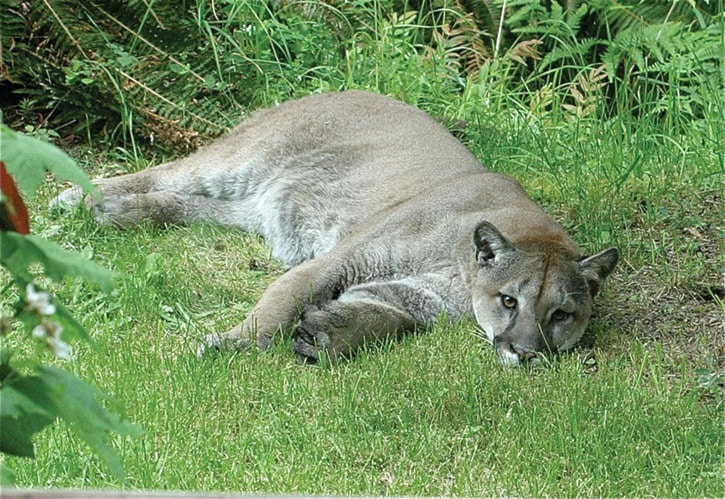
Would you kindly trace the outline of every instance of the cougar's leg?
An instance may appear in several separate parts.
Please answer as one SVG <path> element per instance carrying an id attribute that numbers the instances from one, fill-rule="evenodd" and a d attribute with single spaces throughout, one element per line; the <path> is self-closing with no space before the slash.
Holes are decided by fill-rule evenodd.
<path id="1" fill-rule="evenodd" d="M 99 223 L 124 227 L 132 226 L 142 220 L 149 220 L 161 225 L 171 224 L 183 225 L 193 221 L 209 221 L 239 227 L 247 231 L 251 228 L 250 219 L 252 205 L 245 205 L 244 192 L 240 192 L 236 199 L 223 198 L 206 189 L 206 184 L 216 179 L 210 172 L 210 179 L 198 178 L 198 173 L 192 169 L 179 168 L 178 164 L 168 163 L 132 174 L 103 179 L 97 179 L 93 181 L 97 191 L 86 196 L 79 187 L 74 187 L 63 192 L 51 202 L 51 207 L 71 207 L 82 202 L 85 196 L 85 203 L 90 209 Z M 232 189 L 235 178 L 228 181 Z"/>
<path id="2" fill-rule="evenodd" d="M 105 195 L 102 200 L 91 206 L 91 210 L 97 222 L 101 224 L 129 227 L 143 220 L 149 220 L 159 225 L 185 225 L 194 221 L 203 221 L 238 227 L 248 231 L 253 225 L 250 219 L 250 211 L 243 202 L 216 199 L 201 195 L 186 194 L 170 191 L 154 191 L 140 194 Z"/>
<path id="3" fill-rule="evenodd" d="M 317 362 L 324 350 L 330 360 L 351 356 L 362 346 L 369 343 L 379 343 L 387 339 L 397 339 L 417 326 L 432 323 L 444 309 L 443 299 L 430 289 L 420 285 L 420 281 L 414 278 L 409 278 L 397 281 L 365 284 L 353 287 L 337 299 L 329 301 L 318 307 L 312 306 L 307 308 L 297 328 L 294 344 L 295 351 L 300 358 L 308 362 Z"/>
<path id="4" fill-rule="evenodd" d="M 196 352 L 200 354 L 209 349 L 222 349 L 227 348 L 244 349 L 255 345 L 261 349 L 267 349 L 272 345 L 274 337 L 279 331 L 290 331 L 299 320 L 304 309 L 312 303 L 320 303 L 332 299 L 343 285 L 343 271 L 336 263 L 336 259 L 328 254 L 301 264 L 289 270 L 269 286 L 243 323 L 225 332 L 208 335 Z"/>
<path id="5" fill-rule="evenodd" d="M 80 204 L 85 199 L 86 205 L 91 207 L 99 203 L 105 196 L 110 196 L 146 193 L 153 189 L 156 179 L 164 174 L 171 168 L 171 164 L 167 163 L 135 173 L 100 179 L 95 179 L 91 182 L 96 188 L 96 192 L 86 195 L 80 187 L 76 186 L 67 189 L 50 201 L 51 208 L 71 208 Z"/>

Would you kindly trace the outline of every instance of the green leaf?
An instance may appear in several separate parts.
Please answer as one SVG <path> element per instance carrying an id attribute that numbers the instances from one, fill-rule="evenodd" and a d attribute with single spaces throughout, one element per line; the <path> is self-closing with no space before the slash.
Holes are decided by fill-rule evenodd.
<path id="1" fill-rule="evenodd" d="M 68 343 L 74 339 L 78 338 L 89 343 L 95 347 L 95 343 L 86 330 L 72 315 L 58 300 L 53 300 L 53 303 L 56 308 L 56 312 L 54 315 L 54 319 L 63 327 L 62 336 L 61 334 L 62 340 Z"/>
<path id="2" fill-rule="evenodd" d="M 43 267 L 46 275 L 54 280 L 59 281 L 68 275 L 82 278 L 99 286 L 105 292 L 109 292 L 113 286 L 113 273 L 103 268 L 75 253 L 67 251 L 52 242 L 35 235 L 23 235 L 13 232 L 1 231 L 0 236 L 0 263 L 9 269 L 12 273 L 29 282 L 34 278 L 28 267 L 34 263 L 40 263 Z"/>
<path id="3" fill-rule="evenodd" d="M 0 418 L 12 417 L 19 418 L 27 413 L 33 413 L 50 417 L 48 413 L 43 407 L 38 405 L 31 399 L 24 395 L 20 384 L 13 383 L 0 388 Z M 16 380 L 22 379 L 20 376 Z"/>
<path id="4" fill-rule="evenodd" d="M 120 459 L 108 442 L 109 432 L 115 432 L 124 436 L 137 436 L 143 434 L 142 430 L 117 414 L 106 409 L 97 403 L 99 399 L 108 401 L 108 397 L 99 390 L 71 374 L 58 368 L 42 366 L 38 368 L 41 379 L 52 389 L 48 394 L 55 406 L 58 415 L 69 425 L 70 429 L 88 444 L 94 452 L 98 454 L 117 478 L 123 479 L 123 469 Z"/>
<path id="5" fill-rule="evenodd" d="M 10 359 L 11 355 L 8 348 L 0 348 L 0 387 L 2 387 L 4 382 L 11 376 L 15 374 L 15 371 L 11 368 L 10 363 Z"/>
<path id="6" fill-rule="evenodd" d="M 87 176 L 72 159 L 55 146 L 46 142 L 13 131 L 4 125 L 0 125 L 0 161 L 4 162 L 8 171 L 14 178 L 25 196 L 29 199 L 33 198 L 38 188 L 45 179 L 46 172 L 52 172 L 59 180 L 67 180 L 79 185 L 86 191 L 92 190 L 93 186 Z"/>
<path id="7" fill-rule="evenodd" d="M 11 469 L 4 465 L 4 463 L 0 462 L 0 487 L 5 486 L 9 486 L 14 485 L 15 481 L 15 473 Z"/>
<path id="8" fill-rule="evenodd" d="M 31 437 L 36 433 L 52 423 L 55 417 L 53 406 L 43 394 L 49 389 L 39 377 L 20 377 L 14 379 L 12 384 L 3 386 L 0 390 L 0 426 L 2 430 L 0 434 L 0 451 L 14 455 L 26 457 L 34 457 L 34 448 Z"/>
<path id="9" fill-rule="evenodd" d="M 108 442 L 110 431 L 126 436 L 138 436 L 143 432 L 137 427 L 117 414 L 108 410 L 99 404 L 99 400 L 109 401 L 108 397 L 99 390 L 83 381 L 72 374 L 54 367 L 37 366 L 38 376 L 14 376 L 11 382 L 0 387 L 0 451 L 19 456 L 34 457 L 33 435 L 52 423 L 56 417 L 62 418 L 72 431 L 88 444 L 93 451 L 98 454 L 117 478 L 123 479 L 123 469 L 120 459 Z"/>

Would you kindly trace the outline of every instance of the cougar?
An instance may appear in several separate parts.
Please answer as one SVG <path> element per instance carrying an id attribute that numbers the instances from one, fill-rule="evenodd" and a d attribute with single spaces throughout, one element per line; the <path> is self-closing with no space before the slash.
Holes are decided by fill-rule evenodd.
<path id="1" fill-rule="evenodd" d="M 257 113 L 224 137 L 185 158 L 135 173 L 95 181 L 101 196 L 87 196 L 86 201 L 99 223 L 128 227 L 147 219 L 161 225 L 208 221 L 259 233 L 288 270 L 269 286 L 243 322 L 229 331 L 207 336 L 198 350 L 258 347 L 268 349 L 280 331 L 292 333 L 294 352 L 306 362 L 349 357 L 364 345 L 397 337 L 445 318 L 451 322 L 466 317 L 474 319 L 505 365 L 536 363 L 544 356 L 571 348 L 583 334 L 591 316 L 593 299 L 619 259 L 616 247 L 584 258 L 563 228 L 530 199 L 519 184 L 508 176 L 490 172 L 447 130 L 422 111 L 388 97 L 356 90 L 306 96 Z M 53 200 L 58 206 L 82 203 L 83 193 L 75 186 Z"/>

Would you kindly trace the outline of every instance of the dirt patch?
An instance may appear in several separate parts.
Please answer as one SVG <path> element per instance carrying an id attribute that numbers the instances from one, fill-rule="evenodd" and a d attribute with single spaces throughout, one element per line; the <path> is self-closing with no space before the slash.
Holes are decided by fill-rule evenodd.
<path id="1" fill-rule="evenodd" d="M 725 370 L 725 319 L 723 312 L 725 293 L 723 242 L 724 232 L 722 202 L 719 192 L 708 192 L 698 197 L 696 193 L 664 201 L 656 207 L 643 205 L 626 229 L 632 258 L 625 257 L 610 281 L 601 308 L 607 311 L 598 318 L 619 338 L 602 338 L 596 342 L 609 346 L 613 339 L 613 349 L 626 348 L 634 341 L 661 352 L 665 364 L 677 371 L 689 371 L 710 366 Z"/>

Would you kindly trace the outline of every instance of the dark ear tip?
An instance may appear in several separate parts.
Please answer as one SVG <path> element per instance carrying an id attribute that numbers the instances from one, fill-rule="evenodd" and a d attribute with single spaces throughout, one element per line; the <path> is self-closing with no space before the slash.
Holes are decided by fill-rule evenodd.
<path id="1" fill-rule="evenodd" d="M 599 275 L 599 278 L 604 278 L 612 272 L 619 260 L 619 250 L 615 247 L 610 247 L 594 255 L 582 258 L 579 263 L 584 267 L 589 268 L 594 271 Z"/>
<path id="2" fill-rule="evenodd" d="M 609 256 L 612 260 L 612 269 L 620 259 L 620 253 L 617 247 L 610 247 L 606 249 L 605 249 L 603 253 L 609 255 Z"/>
<path id="3" fill-rule="evenodd" d="M 481 236 L 486 234 L 495 233 L 499 232 L 497 228 L 493 224 L 485 220 L 478 223 L 475 228 L 474 233 L 475 236 Z"/>
<path id="4" fill-rule="evenodd" d="M 493 262 L 497 255 L 502 255 L 515 249 L 513 245 L 509 242 L 493 224 L 485 220 L 478 223 L 473 233 L 473 242 L 476 249 L 476 258 L 480 265 L 487 265 Z"/>
<path id="5" fill-rule="evenodd" d="M 494 224 L 485 220 L 478 223 L 475 228 L 473 234 L 473 238 L 476 243 L 484 239 L 501 240 L 505 240 L 505 238 Z"/>
<path id="6" fill-rule="evenodd" d="M 618 262 L 620 255 L 618 248 L 614 247 L 609 247 L 601 252 L 602 255 L 606 255 L 613 260 L 613 266 Z"/>

